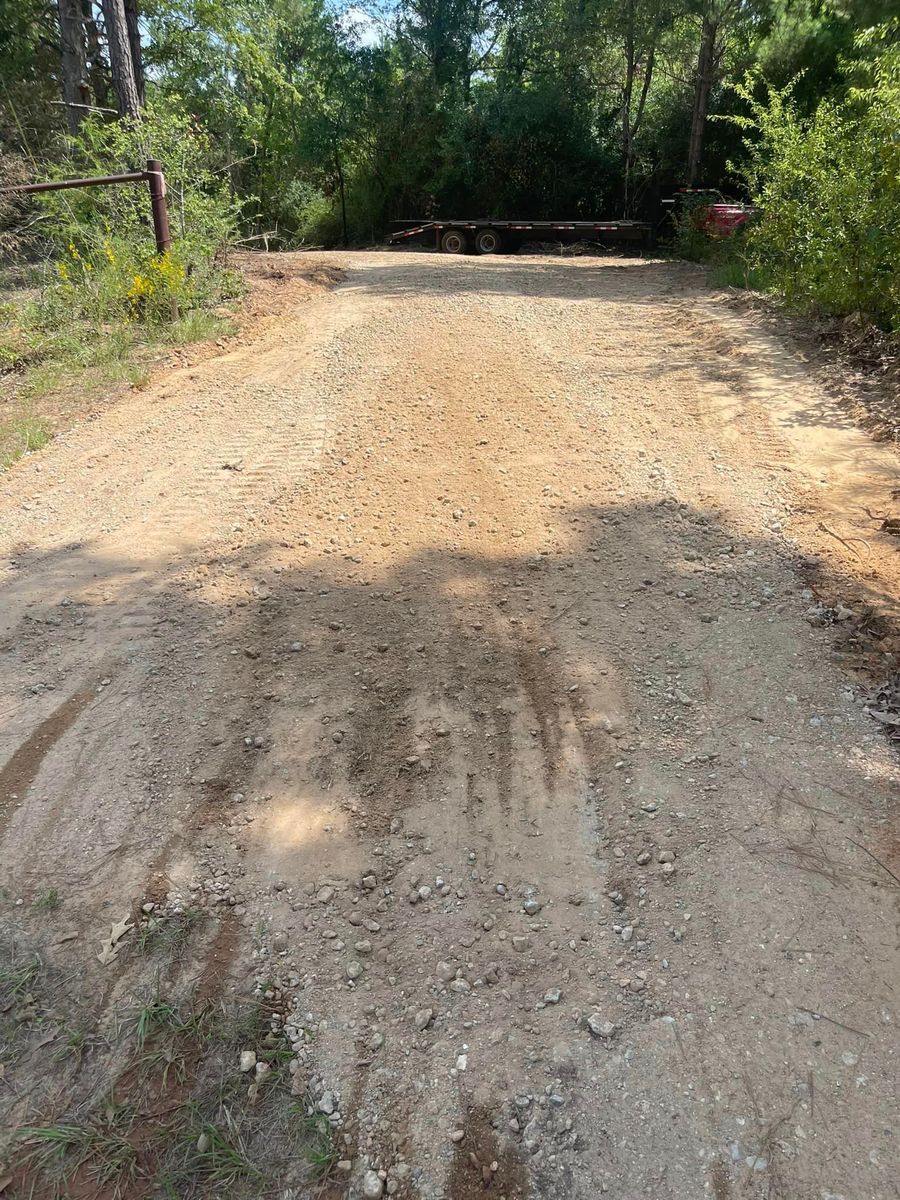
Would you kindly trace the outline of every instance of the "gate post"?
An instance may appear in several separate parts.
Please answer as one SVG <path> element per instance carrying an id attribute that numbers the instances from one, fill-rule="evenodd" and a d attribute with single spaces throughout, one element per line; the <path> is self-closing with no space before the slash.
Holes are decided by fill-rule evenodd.
<path id="1" fill-rule="evenodd" d="M 166 190 L 162 164 L 159 160 L 147 159 L 146 177 L 148 181 L 155 238 L 158 253 L 163 254 L 171 249 L 172 242 L 170 233 L 166 201 Z"/>

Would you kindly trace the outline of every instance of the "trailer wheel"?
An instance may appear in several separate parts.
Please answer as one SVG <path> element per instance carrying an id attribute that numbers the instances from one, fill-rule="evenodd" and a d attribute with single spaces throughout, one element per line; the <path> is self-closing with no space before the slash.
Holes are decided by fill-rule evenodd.
<path id="1" fill-rule="evenodd" d="M 503 244 L 500 233 L 497 230 L 488 228 L 479 231 L 475 240 L 475 247 L 478 254 L 496 254 L 501 252 L 503 248 Z"/>
<path id="2" fill-rule="evenodd" d="M 452 229 L 445 232 L 441 238 L 441 250 L 446 253 L 455 254 L 462 254 L 467 252 L 468 246 L 466 235 L 461 231 Z"/>

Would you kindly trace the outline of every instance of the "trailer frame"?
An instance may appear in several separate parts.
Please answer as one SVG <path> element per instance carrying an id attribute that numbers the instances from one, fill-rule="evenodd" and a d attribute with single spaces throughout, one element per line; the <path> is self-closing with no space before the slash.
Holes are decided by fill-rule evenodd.
<path id="1" fill-rule="evenodd" d="M 392 222 L 394 229 L 389 238 L 389 245 L 399 245 L 417 238 L 427 242 L 432 240 L 435 248 L 446 253 L 464 253 L 495 254 L 517 250 L 525 241 L 555 241 L 567 243 L 589 240 L 607 244 L 621 244 L 648 249 L 652 243 L 653 227 L 649 222 L 622 220 L 583 221 L 500 220 L 483 218 L 473 219 L 411 220 Z"/>

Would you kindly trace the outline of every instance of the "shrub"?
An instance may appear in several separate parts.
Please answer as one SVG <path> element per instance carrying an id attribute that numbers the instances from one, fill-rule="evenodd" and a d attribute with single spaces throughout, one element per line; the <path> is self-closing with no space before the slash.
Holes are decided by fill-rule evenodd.
<path id="1" fill-rule="evenodd" d="M 161 159 L 165 168 L 173 249 L 163 256 L 156 254 L 146 185 L 120 185 L 45 193 L 40 198 L 51 219 L 42 225 L 51 264 L 43 301 L 48 319 L 73 318 L 104 322 L 114 320 L 152 324 L 169 320 L 179 309 L 209 306 L 237 290 L 237 278 L 225 269 L 225 252 L 239 215 L 222 177 L 212 172 L 210 140 L 177 105 L 147 106 L 140 122 L 87 120 L 55 172 L 58 178 L 141 170 L 149 156 Z"/>
<path id="2" fill-rule="evenodd" d="M 852 87 L 843 101 L 823 100 L 809 119 L 800 116 L 792 100 L 792 84 L 781 90 L 766 85 L 762 99 L 752 78 L 736 89 L 749 108 L 749 116 L 734 119 L 744 128 L 748 159 L 739 168 L 762 215 L 748 234 L 748 260 L 754 268 L 765 270 L 790 304 L 814 305 L 832 314 L 859 312 L 888 328 L 900 328 L 900 142 L 900 51 L 888 42 L 866 67 L 866 87 Z"/>

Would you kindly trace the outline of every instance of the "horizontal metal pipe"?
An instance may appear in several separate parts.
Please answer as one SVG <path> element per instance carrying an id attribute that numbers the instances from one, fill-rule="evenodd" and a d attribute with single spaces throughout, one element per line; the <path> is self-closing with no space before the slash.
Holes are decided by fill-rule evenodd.
<path id="1" fill-rule="evenodd" d="M 143 182 L 150 178 L 147 171 L 133 173 L 48 182 L 0 187 L 0 194 L 27 193 L 35 193 L 98 185 Z"/>

